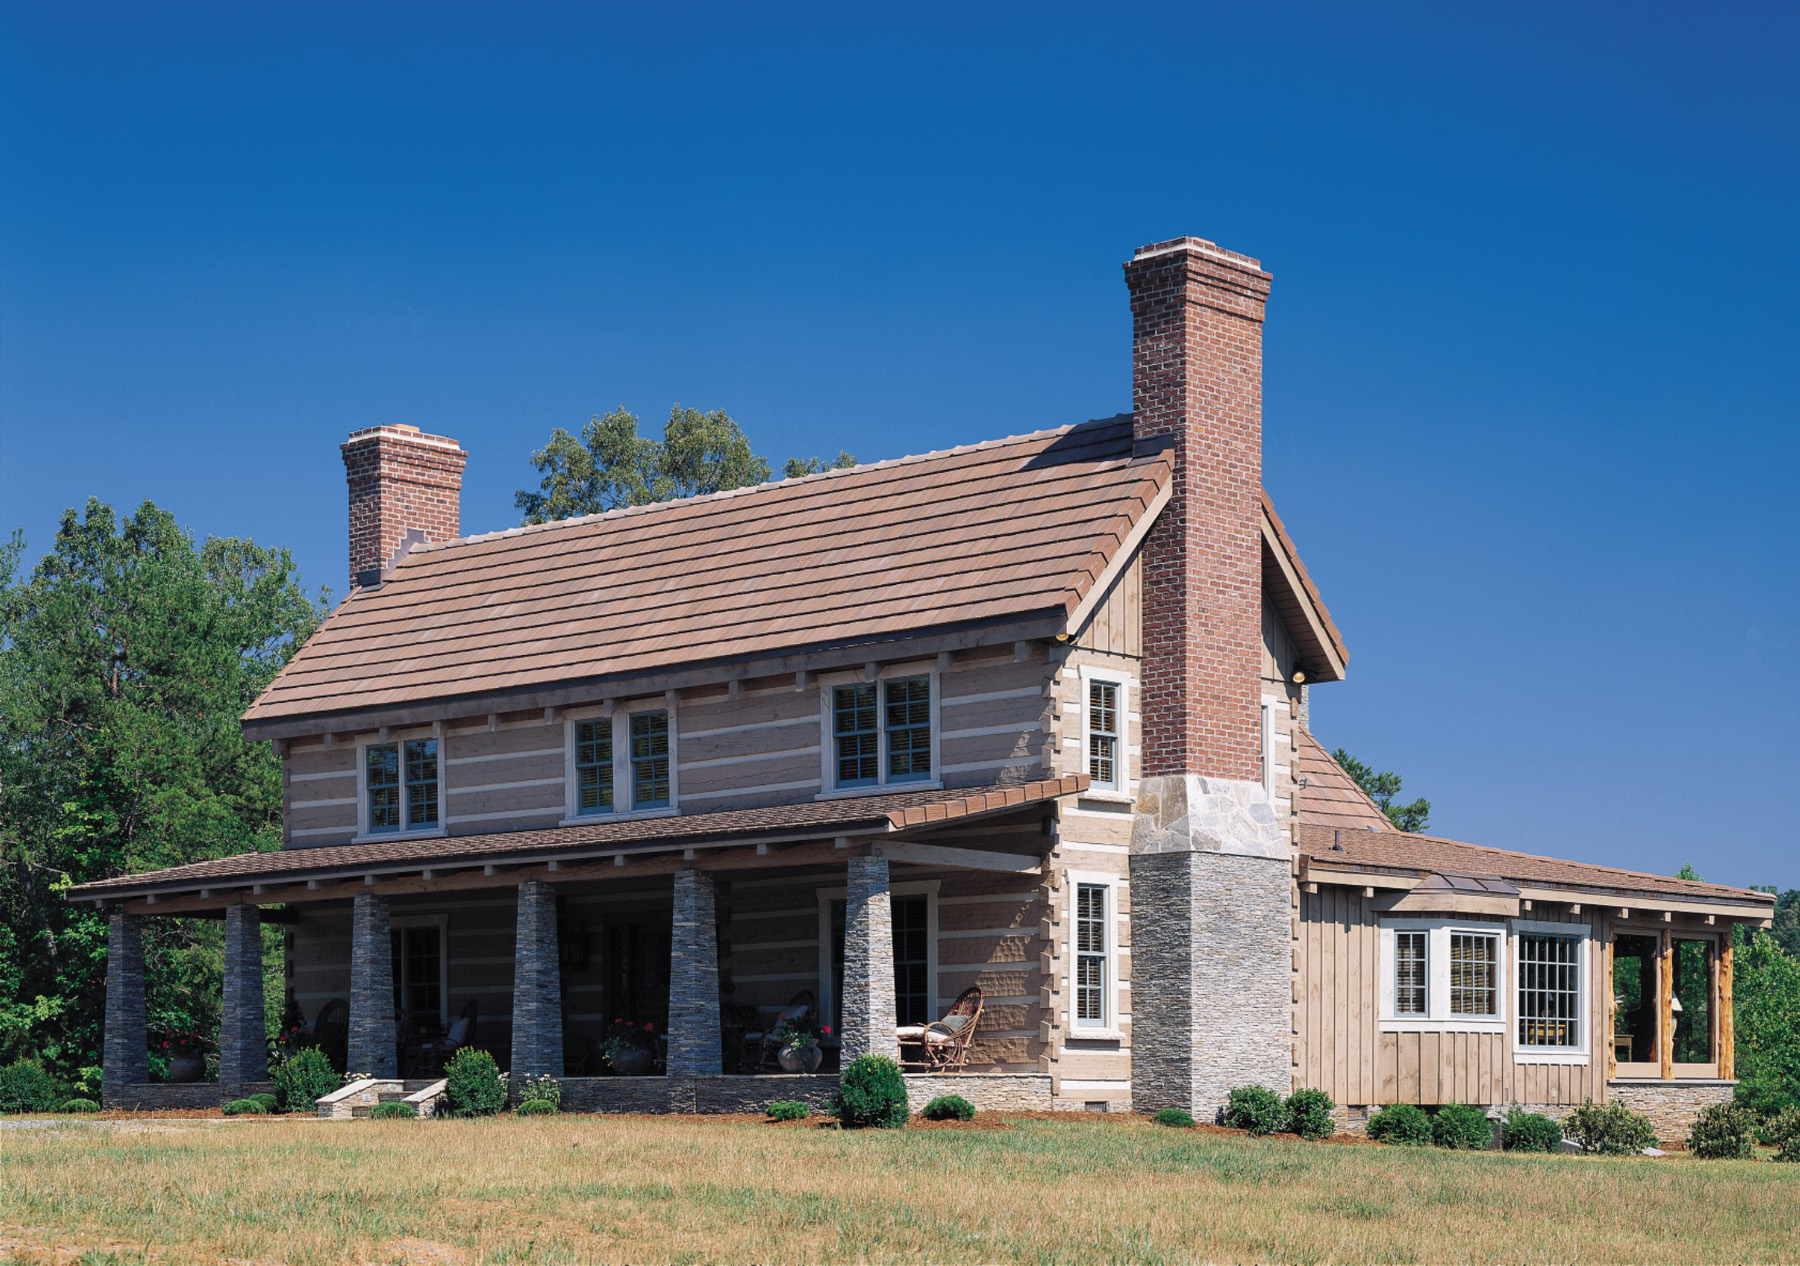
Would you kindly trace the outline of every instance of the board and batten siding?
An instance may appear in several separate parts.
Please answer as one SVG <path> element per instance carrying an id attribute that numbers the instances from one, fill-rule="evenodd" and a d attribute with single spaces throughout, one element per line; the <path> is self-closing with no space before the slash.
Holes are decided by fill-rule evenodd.
<path id="1" fill-rule="evenodd" d="M 1295 1088 L 1323 1089 L 1339 1104 L 1356 1107 L 1401 1102 L 1425 1105 L 1459 1102 L 1478 1104 L 1579 1105 L 1584 1098 L 1605 1099 L 1605 1050 L 1595 1043 L 1604 1026 L 1606 990 L 1601 917 L 1536 913 L 1522 917 L 1533 922 L 1565 922 L 1588 937 L 1585 1013 L 1588 1058 L 1585 1064 L 1519 1062 L 1515 1057 L 1516 963 L 1510 940 L 1505 954 L 1507 1031 L 1500 1033 L 1380 1032 L 1380 981 L 1379 916 L 1360 889 L 1321 884 L 1316 893 L 1301 893 L 1295 1004 Z M 1511 936 L 1512 921 L 1461 915 L 1472 924 L 1488 923 Z"/>

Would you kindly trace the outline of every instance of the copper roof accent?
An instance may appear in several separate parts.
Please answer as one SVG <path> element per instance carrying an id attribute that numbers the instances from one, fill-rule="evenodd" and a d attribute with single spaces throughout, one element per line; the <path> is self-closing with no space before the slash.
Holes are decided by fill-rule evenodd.
<path id="1" fill-rule="evenodd" d="M 356 591 L 344 601 L 244 715 L 245 723 L 517 690 L 830 645 L 847 645 L 1074 611 L 1170 479 L 1166 444 L 1135 453 L 1129 416 L 727 492 L 416 547 L 375 587 Z"/>
<path id="2" fill-rule="evenodd" d="M 1299 853 L 1310 862 L 1330 867 L 1485 878 L 1574 889 L 1675 898 L 1726 900 L 1742 904 L 1771 904 L 1774 897 L 1755 891 L 1526 854 L 1416 834 L 1303 825 L 1299 832 Z"/>
<path id="3" fill-rule="evenodd" d="M 429 867 L 559 859 L 639 849 L 650 851 L 677 844 L 752 843 L 763 837 L 827 837 L 846 834 L 886 833 L 1008 811 L 1085 790 L 1089 779 L 1083 774 L 1012 785 L 899 792 L 758 808 L 618 821 L 595 821 L 574 826 L 249 853 L 77 885 L 68 894 L 72 900 L 96 900 L 159 892 L 271 882 L 291 883 L 326 876 Z"/>
<path id="4" fill-rule="evenodd" d="M 1341 635 L 1265 489 L 1261 501 L 1265 519 L 1263 571 L 1265 595 L 1278 612 L 1294 640 L 1309 681 L 1343 680 L 1349 654 Z"/>
<path id="5" fill-rule="evenodd" d="M 1393 831 L 1392 824 L 1386 816 L 1337 763 L 1307 729 L 1298 730 L 1298 756 L 1294 797 L 1300 825 L 1355 830 Z"/>

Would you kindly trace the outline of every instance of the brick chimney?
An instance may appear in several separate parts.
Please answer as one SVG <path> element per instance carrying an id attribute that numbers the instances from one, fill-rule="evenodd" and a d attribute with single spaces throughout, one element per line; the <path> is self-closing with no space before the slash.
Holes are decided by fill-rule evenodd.
<path id="1" fill-rule="evenodd" d="M 1255 260 L 1188 236 L 1143 247 L 1125 267 L 1133 319 L 1133 427 L 1138 440 L 1173 436 L 1175 461 L 1171 499 L 1146 543 L 1145 572 L 1143 716 L 1145 775 L 1196 774 L 1241 781 L 1260 777 L 1261 571 L 1261 421 L 1262 327 L 1271 278 Z"/>
<path id="2" fill-rule="evenodd" d="M 379 584 L 383 570 L 394 561 L 407 539 L 435 542 L 458 538 L 460 489 L 467 454 L 454 439 L 422 433 L 416 426 L 386 425 L 353 432 L 341 447 L 347 475 L 349 506 L 349 567 L 352 588 Z"/>

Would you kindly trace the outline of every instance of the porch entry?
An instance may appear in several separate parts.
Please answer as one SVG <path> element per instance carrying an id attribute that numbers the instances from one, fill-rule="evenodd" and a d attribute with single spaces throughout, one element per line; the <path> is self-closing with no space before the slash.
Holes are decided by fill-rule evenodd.
<path id="1" fill-rule="evenodd" d="M 908 895 L 895 895 L 891 900 L 896 1025 L 924 1025 L 937 1018 L 933 995 L 935 938 L 932 933 L 930 894 L 920 892 Z M 843 992 L 846 901 L 840 897 L 828 899 L 829 936 L 826 943 L 830 961 L 830 988 L 824 1013 L 834 1035 L 841 1032 L 841 1002 Z"/>
<path id="2" fill-rule="evenodd" d="M 1713 935 L 1679 934 L 1667 929 L 1658 931 L 1614 929 L 1611 948 L 1612 1056 L 1616 1075 L 1621 1078 L 1730 1077 L 1730 1070 L 1721 1066 L 1724 1043 L 1720 1040 L 1722 964 L 1729 959 L 1730 944 Z"/>

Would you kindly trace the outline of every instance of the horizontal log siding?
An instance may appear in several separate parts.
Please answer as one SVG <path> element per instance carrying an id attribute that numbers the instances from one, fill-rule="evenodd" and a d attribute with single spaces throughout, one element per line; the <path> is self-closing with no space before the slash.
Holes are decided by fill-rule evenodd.
<path id="1" fill-rule="evenodd" d="M 1125 806 L 1097 805 L 1088 811 L 1061 814 L 1058 849 L 1053 859 L 1059 880 L 1051 905 L 1054 915 L 1050 941 L 1053 969 L 1047 980 L 1049 1003 L 1043 1014 L 1054 1035 L 1045 1069 L 1053 1074 L 1053 1095 L 1059 1107 L 1076 1107 L 1101 1101 L 1118 1110 L 1129 1106 L 1131 1069 L 1131 899 L 1128 846 L 1131 834 L 1131 815 Z M 1070 942 L 1074 913 L 1075 886 L 1069 871 L 1109 875 L 1114 881 L 1115 918 L 1110 929 L 1116 945 L 1114 995 L 1120 1038 L 1081 1038 L 1072 1023 L 1072 963 Z M 1110 1084 L 1065 1087 L 1066 1080 Z"/>
<path id="2" fill-rule="evenodd" d="M 1379 941 L 1377 915 L 1359 890 L 1323 884 L 1317 893 L 1300 895 L 1295 1086 L 1324 1089 L 1338 1104 L 1356 1106 L 1404 1102 L 1428 1105 L 1445 1103 L 1574 1105 L 1591 1096 L 1597 1103 L 1605 1098 L 1604 957 L 1599 940 L 1589 941 L 1587 1009 L 1589 1063 L 1582 1065 L 1520 1063 L 1514 1059 L 1512 1025 L 1516 1015 L 1516 967 L 1510 939 L 1511 923 L 1498 924 L 1508 931 L 1506 1003 L 1509 1031 L 1503 1034 L 1379 1032 Z M 1594 937 L 1599 918 L 1533 913 L 1521 917 L 1534 921 L 1566 922 Z"/>

